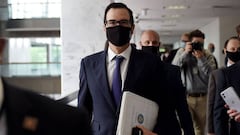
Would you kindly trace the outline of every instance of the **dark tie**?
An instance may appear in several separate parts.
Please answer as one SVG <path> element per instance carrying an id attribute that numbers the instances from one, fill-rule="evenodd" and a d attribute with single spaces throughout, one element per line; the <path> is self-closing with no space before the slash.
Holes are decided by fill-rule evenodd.
<path id="1" fill-rule="evenodd" d="M 116 61 L 115 68 L 113 74 L 112 90 L 115 102 L 118 107 L 119 104 L 121 99 L 122 91 L 121 89 L 122 87 L 121 74 L 120 67 L 122 60 L 123 62 L 124 57 L 122 56 L 117 56 L 113 59 Z"/>

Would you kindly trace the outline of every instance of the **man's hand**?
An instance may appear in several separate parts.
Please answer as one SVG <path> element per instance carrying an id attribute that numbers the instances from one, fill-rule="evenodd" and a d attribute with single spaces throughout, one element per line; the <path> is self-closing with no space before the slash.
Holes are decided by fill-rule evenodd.
<path id="1" fill-rule="evenodd" d="M 186 44 L 184 50 L 187 54 L 188 53 L 192 52 L 192 47 L 191 42 L 186 42 Z"/>
<path id="2" fill-rule="evenodd" d="M 158 134 L 154 133 L 151 131 L 147 129 L 141 125 L 137 125 L 137 127 L 141 129 L 143 131 L 143 135 L 156 135 Z"/>
<path id="3" fill-rule="evenodd" d="M 237 112 L 237 110 L 231 109 L 230 108 L 227 112 L 230 118 L 234 119 L 236 122 L 240 122 L 240 112 Z"/>

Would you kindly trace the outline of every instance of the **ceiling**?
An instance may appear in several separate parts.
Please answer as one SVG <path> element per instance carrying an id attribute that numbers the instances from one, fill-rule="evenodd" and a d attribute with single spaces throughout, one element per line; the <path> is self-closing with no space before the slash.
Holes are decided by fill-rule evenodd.
<path id="1" fill-rule="evenodd" d="M 135 21 L 137 23 L 141 30 L 148 29 L 153 29 L 158 31 L 162 35 L 179 35 L 185 32 L 200 28 L 214 20 L 219 17 L 230 16 L 235 16 L 240 15 L 240 0 L 121 0 L 117 2 L 122 2 L 128 5 L 128 7 L 132 9 L 134 13 Z M 186 9 L 168 9 L 169 6 L 186 6 Z"/>

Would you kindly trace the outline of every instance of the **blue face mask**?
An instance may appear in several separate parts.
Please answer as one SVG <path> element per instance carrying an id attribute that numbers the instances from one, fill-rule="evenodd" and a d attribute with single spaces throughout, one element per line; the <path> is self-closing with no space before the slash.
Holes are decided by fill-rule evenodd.
<path id="1" fill-rule="evenodd" d="M 180 41 L 179 46 L 180 48 L 184 48 L 186 43 L 182 41 Z"/>

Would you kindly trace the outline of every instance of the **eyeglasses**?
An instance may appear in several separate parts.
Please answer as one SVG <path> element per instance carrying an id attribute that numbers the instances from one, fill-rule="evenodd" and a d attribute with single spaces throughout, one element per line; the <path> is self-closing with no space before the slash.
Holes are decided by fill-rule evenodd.
<path id="1" fill-rule="evenodd" d="M 187 43 L 185 42 L 190 42 L 188 41 L 182 40 L 182 42 Z"/>
<path id="2" fill-rule="evenodd" d="M 130 25 L 130 21 L 128 20 L 122 20 L 118 21 L 114 20 L 106 20 L 105 23 L 105 25 L 109 27 L 113 27 L 118 25 L 125 26 L 129 26 Z"/>

